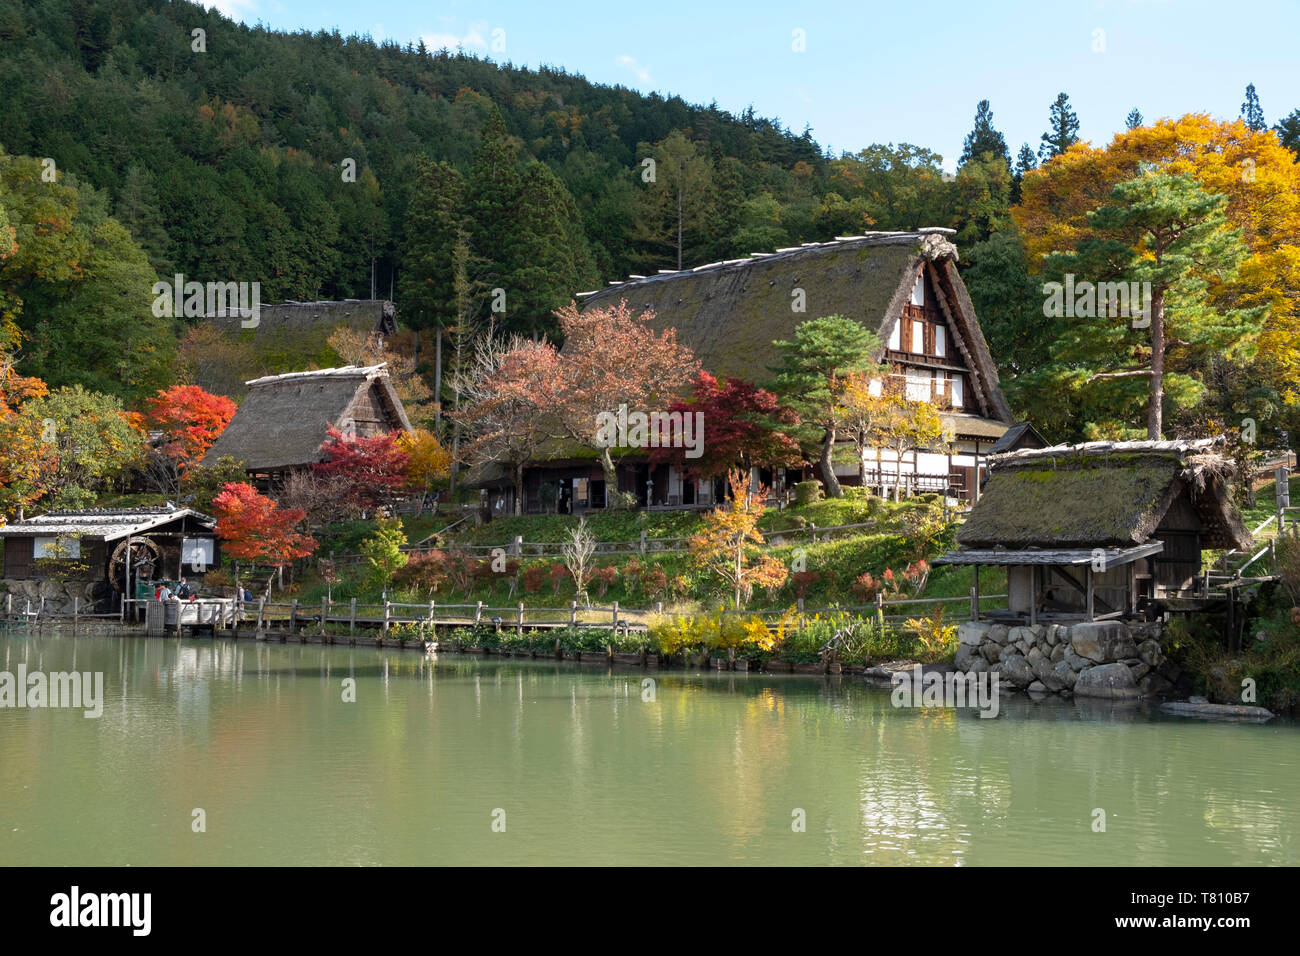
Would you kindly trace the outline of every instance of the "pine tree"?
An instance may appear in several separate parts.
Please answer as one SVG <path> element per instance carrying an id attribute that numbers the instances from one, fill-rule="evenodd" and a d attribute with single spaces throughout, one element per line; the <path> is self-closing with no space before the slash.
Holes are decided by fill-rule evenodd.
<path id="1" fill-rule="evenodd" d="M 1125 122 L 1126 128 L 1130 130 L 1137 128 L 1143 125 L 1143 117 L 1140 111 L 1136 107 L 1127 114 Z"/>
<path id="2" fill-rule="evenodd" d="M 1039 150 L 1039 159 L 1045 161 L 1062 154 L 1078 141 L 1079 120 L 1071 108 L 1068 96 L 1065 92 L 1060 92 L 1050 108 L 1050 130 L 1042 135 Z"/>
<path id="3" fill-rule="evenodd" d="M 407 205 L 405 253 L 401 263 L 400 297 L 405 324 L 417 329 L 450 325 L 455 313 L 452 255 L 462 223 L 461 212 L 464 203 L 465 185 L 463 177 L 451 165 L 422 158 L 417 161 L 414 186 Z"/>
<path id="4" fill-rule="evenodd" d="M 985 99 L 978 103 L 973 128 L 964 141 L 963 151 L 958 162 L 959 168 L 972 160 L 981 158 L 988 151 L 1002 158 L 1010 171 L 1012 165 L 1009 151 L 1003 135 L 992 126 L 993 116 L 989 100 Z"/>
<path id="5" fill-rule="evenodd" d="M 1246 88 L 1246 98 L 1241 107 L 1241 114 L 1248 128 L 1257 132 L 1267 129 L 1267 125 L 1254 84 L 1250 83 Z"/>
<path id="6" fill-rule="evenodd" d="M 771 370 L 777 374 L 770 386 L 786 406 L 793 409 L 808 426 L 800 439 L 820 446 L 819 469 L 828 497 L 841 497 L 842 491 L 833 469 L 833 455 L 839 421 L 837 392 L 840 384 L 847 376 L 875 369 L 874 357 L 881 345 L 879 337 L 852 319 L 842 316 L 829 316 L 803 322 L 796 327 L 793 341 L 774 341 L 781 354 L 781 364 Z"/>
<path id="7" fill-rule="evenodd" d="M 644 167 L 640 167 L 643 191 L 638 201 L 634 238 L 643 251 L 637 260 L 650 270 L 672 264 L 680 270 L 686 263 L 695 261 L 708 249 L 709 227 L 714 210 L 711 161 L 680 131 L 674 131 L 652 150 L 643 143 L 637 153 L 654 159 L 654 181 L 644 181 Z"/>
<path id="8" fill-rule="evenodd" d="M 1138 394 L 1124 388 L 1126 382 L 1146 382 L 1147 438 L 1161 440 L 1166 401 L 1185 406 L 1200 400 L 1205 386 L 1186 373 L 1207 357 L 1249 354 L 1267 309 L 1219 308 L 1207 293 L 1209 276 L 1217 280 L 1233 276 L 1248 254 L 1239 230 L 1229 229 L 1225 214 L 1227 196 L 1204 191 L 1193 176 L 1151 172 L 1120 183 L 1111 192 L 1108 203 L 1088 214 L 1090 234 L 1070 253 L 1056 253 L 1048 258 L 1048 270 L 1076 275 L 1075 317 L 1066 320 L 1053 355 L 1058 366 L 1076 370 L 1087 369 L 1085 383 L 1115 384 L 1121 389 L 1099 405 L 1108 408 L 1115 421 L 1124 421 Z M 1141 318 L 1088 314 L 1101 309 L 1079 309 L 1080 279 L 1097 282 L 1150 283 L 1149 301 L 1142 304 Z M 1130 300 L 1130 314 L 1140 314 Z"/>

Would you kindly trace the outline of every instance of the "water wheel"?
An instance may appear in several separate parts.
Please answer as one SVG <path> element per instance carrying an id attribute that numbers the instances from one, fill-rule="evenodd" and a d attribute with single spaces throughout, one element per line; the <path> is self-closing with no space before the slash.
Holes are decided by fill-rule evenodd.
<path id="1" fill-rule="evenodd" d="M 156 570 L 162 566 L 162 557 L 160 547 L 149 538 L 133 538 L 129 540 L 130 546 L 130 572 L 133 577 L 138 578 L 152 579 Z M 122 593 L 131 596 L 126 578 L 127 572 L 127 540 L 122 540 L 113 551 L 108 564 L 108 580 Z"/>

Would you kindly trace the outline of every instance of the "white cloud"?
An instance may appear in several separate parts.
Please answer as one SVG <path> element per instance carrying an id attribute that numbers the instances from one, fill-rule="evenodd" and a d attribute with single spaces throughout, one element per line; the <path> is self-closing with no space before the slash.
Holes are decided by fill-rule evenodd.
<path id="1" fill-rule="evenodd" d="M 209 0 L 209 6 L 233 21 L 247 20 L 248 15 L 257 10 L 258 4 L 257 0 Z"/>
<path id="2" fill-rule="evenodd" d="M 630 70 L 642 83 L 650 83 L 650 74 L 647 69 L 639 65 L 635 59 L 627 54 L 618 56 L 616 62 Z"/>
<path id="3" fill-rule="evenodd" d="M 484 23 L 476 23 L 469 26 L 465 34 L 460 36 L 453 32 L 426 33 L 420 36 L 429 49 L 434 51 L 445 48 L 449 50 L 455 50 L 459 47 L 486 49 L 489 45 L 484 36 L 488 26 Z"/>

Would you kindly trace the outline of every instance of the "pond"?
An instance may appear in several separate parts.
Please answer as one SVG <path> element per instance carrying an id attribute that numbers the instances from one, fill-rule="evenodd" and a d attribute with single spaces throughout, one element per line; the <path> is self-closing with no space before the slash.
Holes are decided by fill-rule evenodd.
<path id="1" fill-rule="evenodd" d="M 645 670 L 375 649 L 17 631 L 0 632 L 0 672 L 103 672 L 102 716 L 90 719 L 78 708 L 0 708 L 0 864 L 94 865 L 259 864 L 796 864 L 1068 865 L 1296 864 L 1300 822 L 1300 731 L 1294 723 L 1234 724 L 1170 718 L 1139 708 L 1007 697 L 996 720 L 949 708 L 895 709 L 888 691 L 857 678 Z"/>

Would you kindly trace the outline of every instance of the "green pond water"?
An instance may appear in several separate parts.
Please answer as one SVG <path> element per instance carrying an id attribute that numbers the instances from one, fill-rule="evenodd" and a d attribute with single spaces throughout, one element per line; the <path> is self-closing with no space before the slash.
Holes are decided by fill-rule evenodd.
<path id="1" fill-rule="evenodd" d="M 1296 864 L 1300 830 L 1300 730 L 1294 723 L 1230 724 L 1164 717 L 1142 709 L 1005 698 L 998 719 L 980 719 L 974 711 L 893 708 L 888 690 L 857 679 L 655 671 L 374 649 L 23 632 L 0 632 L 0 671 L 103 671 L 103 716 L 91 720 L 75 709 L 0 709 L 0 864 L 148 865 L 321 864 L 1036 864 Z M 355 679 L 356 702 L 343 702 L 344 678 Z M 1106 811 L 1106 831 L 1093 833 L 1094 809 Z M 206 832 L 193 832 L 194 810 L 204 810 Z M 653 701 L 642 700 L 645 677 L 655 680 Z M 804 833 L 792 828 L 798 810 L 807 821 Z"/>

